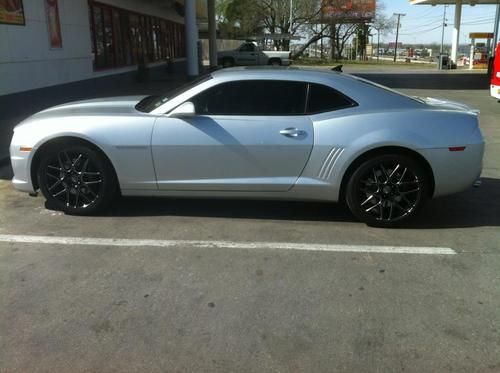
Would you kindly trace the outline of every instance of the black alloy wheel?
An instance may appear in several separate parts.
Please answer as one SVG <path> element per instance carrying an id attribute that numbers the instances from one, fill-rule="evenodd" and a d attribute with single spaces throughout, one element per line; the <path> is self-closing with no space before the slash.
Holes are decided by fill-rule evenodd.
<path id="1" fill-rule="evenodd" d="M 107 160 L 97 152 L 87 147 L 79 145 L 72 145 L 46 152 L 41 161 L 37 173 L 39 186 L 48 203 L 49 207 L 71 214 L 82 215 L 92 214 L 101 209 L 110 202 L 116 193 L 116 182 L 112 168 Z"/>
<path id="2" fill-rule="evenodd" d="M 348 206 L 356 217 L 371 226 L 384 227 L 392 227 L 398 225 L 414 216 L 428 197 L 428 178 L 425 171 L 418 162 L 406 156 L 398 155 L 382 155 L 366 161 L 356 169 L 349 180 L 346 198 Z"/>

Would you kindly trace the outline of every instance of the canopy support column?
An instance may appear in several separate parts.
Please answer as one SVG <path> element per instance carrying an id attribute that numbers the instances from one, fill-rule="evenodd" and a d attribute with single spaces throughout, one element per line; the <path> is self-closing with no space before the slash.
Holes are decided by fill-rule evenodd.
<path id="1" fill-rule="evenodd" d="M 494 31 L 493 46 L 493 50 L 492 55 L 496 54 L 495 53 L 496 47 L 499 40 L 499 33 L 500 13 L 500 2 L 497 6 L 494 24 Z"/>
<path id="2" fill-rule="evenodd" d="M 454 24 L 452 40 L 452 44 L 451 59 L 456 66 L 458 54 L 459 41 L 460 31 L 461 18 L 462 8 L 462 0 L 456 0 L 455 13 L 454 20 Z"/>
<path id="3" fill-rule="evenodd" d="M 207 0 L 208 25 L 209 47 L 209 54 L 210 68 L 213 69 L 217 68 L 218 63 L 217 58 L 217 42 L 216 25 L 215 4 L 215 0 Z"/>
<path id="4" fill-rule="evenodd" d="M 185 7 L 185 27 L 186 47 L 187 69 L 187 73 L 188 77 L 195 77 L 199 75 L 198 52 L 198 48 L 197 44 L 198 40 L 198 34 L 196 16 L 196 11 L 195 0 L 185 0 L 184 9 Z"/>

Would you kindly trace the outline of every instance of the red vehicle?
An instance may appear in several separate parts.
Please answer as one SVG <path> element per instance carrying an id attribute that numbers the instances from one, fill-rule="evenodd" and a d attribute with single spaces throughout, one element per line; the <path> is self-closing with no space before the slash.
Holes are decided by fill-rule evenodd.
<path id="1" fill-rule="evenodd" d="M 496 51 L 491 80 L 491 96 L 500 100 L 500 43 L 498 43 Z"/>

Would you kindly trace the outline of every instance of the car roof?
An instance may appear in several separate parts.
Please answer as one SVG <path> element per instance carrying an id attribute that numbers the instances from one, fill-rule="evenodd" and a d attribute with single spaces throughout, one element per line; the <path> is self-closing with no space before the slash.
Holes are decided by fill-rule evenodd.
<path id="1" fill-rule="evenodd" d="M 367 82 L 366 80 L 355 76 L 328 69 L 320 69 L 291 67 L 273 66 L 247 66 L 245 67 L 237 67 L 221 69 L 215 71 L 211 73 L 213 78 L 221 78 L 225 80 L 265 79 L 288 80 L 293 80 L 309 82 L 322 82 L 329 81 L 338 85 L 351 87 L 356 86 L 363 82 Z M 372 84 L 381 88 L 386 88 L 374 83 Z"/>
<path id="2" fill-rule="evenodd" d="M 274 66 L 276 67 L 264 66 L 246 66 L 242 67 L 235 67 L 216 70 L 212 74 L 213 78 L 219 76 L 240 78 L 244 75 L 249 75 L 253 78 L 259 76 L 267 78 L 285 78 L 283 77 L 293 78 L 299 80 L 307 80 L 306 76 L 318 78 L 319 77 L 330 78 L 336 75 L 341 75 L 340 73 L 329 70 L 321 70 L 308 68 L 288 67 Z"/>

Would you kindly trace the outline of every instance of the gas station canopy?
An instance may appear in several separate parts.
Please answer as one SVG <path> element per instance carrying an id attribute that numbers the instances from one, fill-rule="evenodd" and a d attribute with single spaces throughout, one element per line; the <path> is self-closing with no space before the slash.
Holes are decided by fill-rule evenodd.
<path id="1" fill-rule="evenodd" d="M 432 6 L 441 5 L 455 5 L 454 23 L 453 28 L 452 44 L 451 59 L 455 65 L 457 63 L 459 40 L 461 21 L 462 5 L 468 5 L 472 6 L 479 5 L 497 5 L 497 9 L 494 24 L 494 32 L 493 45 L 495 45 L 498 38 L 498 27 L 500 15 L 500 0 L 409 0 L 411 5 L 428 5 Z"/>

